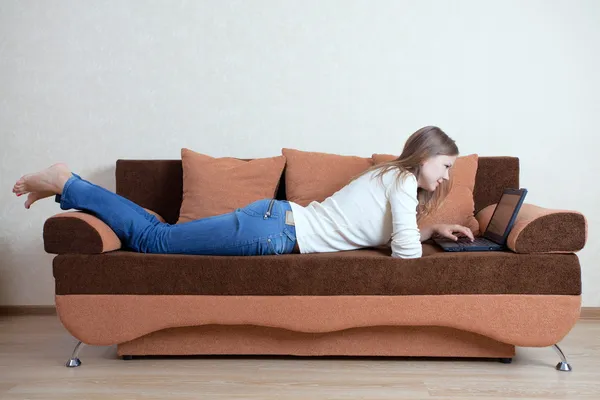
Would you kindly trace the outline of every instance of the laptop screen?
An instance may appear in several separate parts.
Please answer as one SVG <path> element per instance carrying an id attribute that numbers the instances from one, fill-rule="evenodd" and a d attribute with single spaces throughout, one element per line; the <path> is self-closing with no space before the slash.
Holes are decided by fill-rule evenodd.
<path id="1" fill-rule="evenodd" d="M 517 207 L 521 197 L 521 193 L 510 194 L 504 193 L 487 227 L 486 232 L 487 234 L 489 232 L 501 237 L 504 236 L 514 212 Z"/>

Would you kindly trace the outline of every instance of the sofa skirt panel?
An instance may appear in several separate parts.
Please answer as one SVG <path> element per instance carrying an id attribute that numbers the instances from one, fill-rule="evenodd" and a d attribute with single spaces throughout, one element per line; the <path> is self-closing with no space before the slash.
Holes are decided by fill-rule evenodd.
<path id="1" fill-rule="evenodd" d="M 213 325 L 244 325 L 282 329 L 293 332 L 318 334 L 342 331 L 354 328 L 396 326 L 420 327 L 445 327 L 485 336 L 499 342 L 519 346 L 544 347 L 559 342 L 572 328 L 579 318 L 582 296 L 540 295 L 471 295 L 417 296 L 211 296 L 167 295 L 56 295 L 57 316 L 72 335 L 85 343 L 95 345 L 110 345 L 128 342 L 155 332 L 171 328 Z"/>

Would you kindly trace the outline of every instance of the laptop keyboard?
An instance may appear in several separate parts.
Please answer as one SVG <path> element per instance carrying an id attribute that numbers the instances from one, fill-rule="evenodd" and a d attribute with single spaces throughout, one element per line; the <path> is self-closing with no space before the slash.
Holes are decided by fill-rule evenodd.
<path id="1" fill-rule="evenodd" d="M 488 239 L 475 237 L 473 242 L 472 243 L 468 237 L 460 237 L 455 243 L 463 245 L 468 245 L 472 246 L 477 245 L 487 246 L 491 243 Z"/>

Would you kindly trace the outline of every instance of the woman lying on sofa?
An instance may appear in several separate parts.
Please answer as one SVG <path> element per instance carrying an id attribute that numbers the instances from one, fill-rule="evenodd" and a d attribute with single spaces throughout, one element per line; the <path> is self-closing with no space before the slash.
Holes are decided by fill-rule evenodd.
<path id="1" fill-rule="evenodd" d="M 344 187 L 321 202 L 314 201 L 305 207 L 289 201 L 270 199 L 259 200 L 233 212 L 179 224 L 164 223 L 138 205 L 116 194 L 83 179 L 70 171 L 67 165 L 59 163 L 39 172 L 23 176 L 14 184 L 13 191 L 17 196 L 29 194 L 24 207 L 29 208 L 35 201 L 55 195 L 63 210 L 76 209 L 91 213 L 110 226 L 125 246 L 138 252 L 213 255 L 253 255 L 328 252 L 380 246 L 391 243 L 392 257 L 414 258 L 422 256 L 421 243 L 435 234 L 457 240 L 457 233 L 473 239 L 473 234 L 469 228 L 459 225 L 440 224 L 418 230 L 417 218 L 431 214 L 449 192 L 449 172 L 459 153 L 456 143 L 439 128 L 430 126 L 420 129 L 407 139 L 402 154 L 395 160 L 373 166 L 354 178 Z"/>

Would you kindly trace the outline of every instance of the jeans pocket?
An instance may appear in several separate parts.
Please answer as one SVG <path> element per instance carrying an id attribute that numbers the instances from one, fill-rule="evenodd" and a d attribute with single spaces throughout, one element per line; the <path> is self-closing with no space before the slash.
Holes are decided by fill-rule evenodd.
<path id="1" fill-rule="evenodd" d="M 288 241 L 290 240 L 286 234 L 279 235 L 267 238 L 267 242 L 271 255 L 279 255 L 286 254 Z"/>

